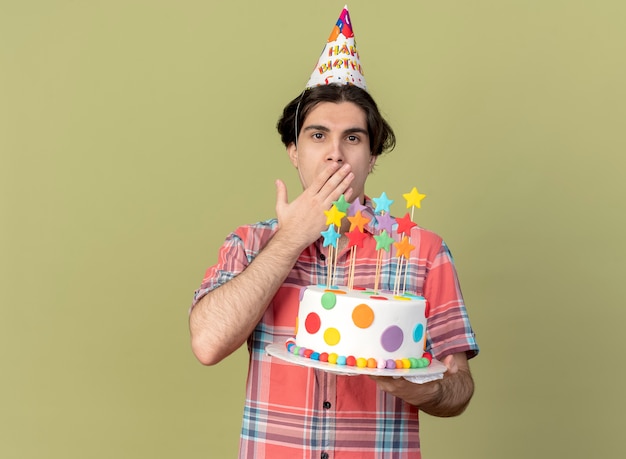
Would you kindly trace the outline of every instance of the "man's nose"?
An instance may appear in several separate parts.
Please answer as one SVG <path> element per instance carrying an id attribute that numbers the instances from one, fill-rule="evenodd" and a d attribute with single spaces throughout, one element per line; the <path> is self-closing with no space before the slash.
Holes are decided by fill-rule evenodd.
<path id="1" fill-rule="evenodd" d="M 345 159 L 344 156 L 341 145 L 337 142 L 338 143 L 333 143 L 330 147 L 328 152 L 326 158 L 327 161 L 331 161 L 339 163 L 343 163 L 344 159 Z"/>

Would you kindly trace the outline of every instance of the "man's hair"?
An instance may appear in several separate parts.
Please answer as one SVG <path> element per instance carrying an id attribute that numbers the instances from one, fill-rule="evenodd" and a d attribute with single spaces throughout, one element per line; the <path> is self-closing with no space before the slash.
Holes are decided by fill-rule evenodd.
<path id="1" fill-rule="evenodd" d="M 286 148 L 292 143 L 297 144 L 296 140 L 300 129 L 309 113 L 320 103 L 327 102 L 337 103 L 344 102 L 352 102 L 365 111 L 370 144 L 371 155 L 377 156 L 386 151 L 392 150 L 395 146 L 395 136 L 393 130 L 380 113 L 376 103 L 367 91 L 353 85 L 328 84 L 307 89 L 300 95 L 293 100 L 285 107 L 282 115 L 277 124 L 277 129 Z"/>

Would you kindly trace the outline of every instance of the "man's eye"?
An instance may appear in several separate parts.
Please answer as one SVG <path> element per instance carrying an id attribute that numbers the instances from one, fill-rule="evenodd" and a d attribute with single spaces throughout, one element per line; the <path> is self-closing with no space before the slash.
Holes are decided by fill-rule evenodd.
<path id="1" fill-rule="evenodd" d="M 323 138 L 323 134 L 321 133 L 314 133 L 313 136 L 313 138 L 318 139 L 318 140 Z"/>
<path id="2" fill-rule="evenodd" d="M 348 141 L 352 142 L 356 142 L 360 139 L 358 137 L 354 135 L 351 135 L 347 137 Z"/>

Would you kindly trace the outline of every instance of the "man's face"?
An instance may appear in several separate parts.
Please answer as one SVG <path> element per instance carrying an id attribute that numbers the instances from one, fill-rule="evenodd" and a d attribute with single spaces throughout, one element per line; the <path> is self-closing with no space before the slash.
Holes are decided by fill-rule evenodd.
<path id="1" fill-rule="evenodd" d="M 370 141 L 368 133 L 365 112 L 358 106 L 351 102 L 334 103 L 330 102 L 323 102 L 314 107 L 305 119 L 299 135 L 297 148 L 293 143 L 287 150 L 293 165 L 298 169 L 303 188 L 307 187 L 320 173 L 329 161 L 350 165 L 355 177 L 351 185 L 353 189 L 352 199 L 358 197 L 363 202 L 365 181 L 376 160 L 376 156 L 372 156 L 370 150 Z"/>

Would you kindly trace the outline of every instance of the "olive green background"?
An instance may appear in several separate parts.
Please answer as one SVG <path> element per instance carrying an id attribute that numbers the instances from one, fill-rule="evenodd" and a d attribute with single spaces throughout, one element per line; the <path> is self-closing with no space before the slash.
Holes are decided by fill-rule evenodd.
<path id="1" fill-rule="evenodd" d="M 239 225 L 274 216 L 275 178 L 286 180 L 292 198 L 301 188 L 273 127 L 284 105 L 303 88 L 344 2 L 336 1 L 14 1 L 0 0 L 0 286 L 0 458 L 207 458 L 236 456 L 247 361 L 243 349 L 213 368 L 200 365 L 190 352 L 186 317 L 192 296 L 227 233 Z M 403 194 L 415 186 L 428 195 L 414 220 L 442 235 L 453 251 L 481 354 L 472 363 L 477 392 L 469 409 L 459 419 L 422 418 L 424 458 L 622 458 L 626 453 L 621 431 L 626 423 L 624 354 L 625 170 L 626 3 L 619 1 L 355 1 L 348 3 L 369 88 L 398 135 L 398 148 L 380 160 L 366 190 L 374 197 L 384 191 L 396 201 L 391 211 L 404 212 Z"/>

